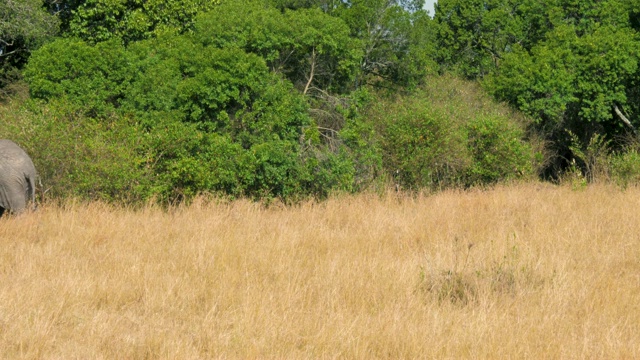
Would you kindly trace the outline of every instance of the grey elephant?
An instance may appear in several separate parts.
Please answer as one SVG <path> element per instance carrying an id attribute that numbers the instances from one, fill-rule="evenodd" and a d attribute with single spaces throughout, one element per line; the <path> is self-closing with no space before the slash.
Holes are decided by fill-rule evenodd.
<path id="1" fill-rule="evenodd" d="M 29 201 L 35 199 L 35 185 L 37 173 L 34 165 L 31 159 L 25 151 L 12 141 L 4 139 L 0 139 L 0 217 L 7 210 L 15 214 L 19 214 L 25 210 Z"/>

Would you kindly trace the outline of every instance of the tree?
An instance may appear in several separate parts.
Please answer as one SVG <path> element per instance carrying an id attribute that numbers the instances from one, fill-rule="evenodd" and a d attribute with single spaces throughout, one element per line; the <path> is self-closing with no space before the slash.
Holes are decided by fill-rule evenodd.
<path id="1" fill-rule="evenodd" d="M 351 38 L 358 40 L 363 54 L 356 85 L 411 86 L 420 82 L 425 74 L 435 71 L 434 52 L 434 31 L 431 18 L 423 8 L 424 0 L 360 0 L 348 1 L 326 0 L 271 0 L 270 3 L 280 10 L 319 9 L 332 16 L 342 19 L 349 26 Z"/>
<path id="2" fill-rule="evenodd" d="M 264 60 L 271 71 L 289 80 L 300 93 L 305 96 L 316 129 L 323 133 L 319 140 L 326 145 L 326 150 L 337 154 L 340 150 L 339 132 L 347 125 L 346 113 L 351 104 L 350 93 L 355 87 L 362 60 L 361 42 L 350 36 L 350 29 L 341 19 L 331 16 L 317 8 L 302 8 L 294 10 L 285 9 L 281 11 L 256 2 L 230 1 L 207 13 L 201 15 L 196 23 L 195 40 L 207 46 L 211 46 L 222 49 L 237 48 L 259 56 Z"/>
<path id="3" fill-rule="evenodd" d="M 430 58 L 431 54 L 431 19 L 423 8 L 424 1 L 420 0 L 405 1 L 391 0 L 353 0 L 345 3 L 334 11 L 334 14 L 344 20 L 351 30 L 351 36 L 361 41 L 364 55 L 360 66 L 361 72 L 359 79 L 359 84 L 373 84 L 383 82 L 390 84 L 408 85 L 419 82 L 433 65 Z"/>
<path id="4" fill-rule="evenodd" d="M 349 154 L 341 150 L 329 151 L 320 144 L 318 130 L 310 116 L 305 98 L 290 82 L 268 68 L 264 58 L 236 47 L 220 48 L 203 44 L 188 35 L 163 35 L 155 38 L 130 44 L 125 48 L 117 39 L 92 45 L 78 39 L 60 39 L 47 45 L 34 53 L 25 72 L 33 97 L 43 99 L 50 103 L 59 101 L 76 112 L 81 121 L 107 122 L 111 119 L 133 119 L 140 132 L 135 157 L 147 159 L 137 165 L 144 169 L 140 174 L 152 174 L 143 183 L 149 190 L 140 190 L 140 194 L 151 194 L 168 201 L 187 199 L 202 191 L 227 194 L 231 196 L 278 197 L 287 200 L 307 195 L 326 196 L 331 189 L 350 189 L 355 180 L 354 164 Z"/>
<path id="5" fill-rule="evenodd" d="M 54 6 L 61 10 L 63 32 L 67 35 L 81 38 L 91 43 L 117 38 L 127 43 L 133 41 L 149 38 L 165 32 L 182 33 L 192 30 L 195 17 L 198 13 L 211 9 L 219 2 L 214 0 L 68 0 Z"/>
<path id="6" fill-rule="evenodd" d="M 600 123 L 613 119 L 615 105 L 627 104 L 627 92 L 637 73 L 640 47 L 636 33 L 630 28 L 627 15 L 616 10 L 622 8 L 618 2 L 613 0 L 596 6 L 586 6 L 582 1 L 573 6 L 550 9 L 549 14 L 561 12 L 567 16 L 556 15 L 549 20 L 556 25 L 545 34 L 545 38 L 530 49 L 518 46 L 506 56 L 495 76 L 488 81 L 490 89 L 500 98 L 508 100 L 547 125 L 579 120 L 588 123 Z"/>
<path id="7" fill-rule="evenodd" d="M 283 13 L 274 8 L 268 8 L 256 3 L 246 3 L 230 1 L 199 17 L 196 26 L 197 30 L 195 36 L 201 43 L 219 48 L 234 47 L 261 56 L 272 71 L 283 75 L 293 83 L 302 93 L 307 94 L 312 87 L 331 92 L 347 92 L 352 86 L 361 58 L 358 40 L 350 39 L 348 27 L 339 19 L 330 16 L 317 9 L 287 10 Z"/>
<path id="8" fill-rule="evenodd" d="M 497 68 L 504 53 L 509 52 L 513 46 L 519 46 L 527 48 L 541 37 L 539 26 L 540 19 L 535 18 L 540 14 L 541 3 L 533 0 L 518 1 L 514 0 L 440 0 L 436 5 L 435 19 L 437 31 L 438 60 L 445 69 L 451 69 L 470 79 L 481 78 Z"/>
<path id="9" fill-rule="evenodd" d="M 57 18 L 46 11 L 43 0 L 5 0 L 0 3 L 0 89 L 5 87 L 9 83 L 20 77 L 19 69 L 24 65 L 31 51 L 41 45 L 48 39 L 57 33 L 58 27 Z"/>
<path id="10" fill-rule="evenodd" d="M 484 81 L 486 86 L 498 99 L 506 100 L 534 118 L 540 128 L 546 132 L 564 158 L 570 158 L 570 142 L 576 137 L 586 145 L 595 134 L 601 134 L 610 139 L 619 134 L 633 130 L 639 125 L 637 92 L 638 68 L 640 57 L 640 43 L 630 21 L 630 15 L 621 1 L 615 0 L 591 3 L 566 0 L 548 4 L 543 13 L 548 27 L 543 37 L 529 48 L 517 45 L 504 55 L 499 68 Z"/>
<path id="11" fill-rule="evenodd" d="M 381 99 L 368 110 L 367 116 L 375 123 L 383 150 L 383 165 L 399 187 L 416 190 L 424 188 L 441 189 L 450 187 L 488 184 L 529 175 L 537 170 L 534 161 L 534 146 L 526 141 L 524 126 L 529 120 L 511 109 L 492 100 L 477 84 L 449 76 L 431 77 L 411 95 L 399 98 Z"/>

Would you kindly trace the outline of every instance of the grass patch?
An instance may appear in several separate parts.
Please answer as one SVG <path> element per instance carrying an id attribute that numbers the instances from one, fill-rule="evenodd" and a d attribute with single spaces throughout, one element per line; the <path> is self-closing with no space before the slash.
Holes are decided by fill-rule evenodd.
<path id="1" fill-rule="evenodd" d="M 403 194 L 342 196 L 321 203 L 310 201 L 291 206 L 266 206 L 247 201 L 218 201 L 203 198 L 169 210 L 154 206 L 131 209 L 96 203 L 43 204 L 36 213 L 0 219 L 0 346 L 3 358 L 337 358 L 640 358 L 640 313 L 631 311 L 640 302 L 638 241 L 640 189 L 589 184 L 583 191 L 535 183 L 496 187 L 490 190 L 446 191 L 428 196 Z"/>

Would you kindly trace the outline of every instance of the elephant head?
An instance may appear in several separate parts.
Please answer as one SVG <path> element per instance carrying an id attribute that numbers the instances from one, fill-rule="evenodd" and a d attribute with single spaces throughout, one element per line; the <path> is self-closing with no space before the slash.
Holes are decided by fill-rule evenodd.
<path id="1" fill-rule="evenodd" d="M 35 183 L 37 174 L 33 162 L 26 152 L 13 142 L 9 140 L 2 139 L 0 142 L 0 217 L 7 210 L 13 213 L 18 214 L 25 210 L 29 201 L 35 199 Z"/>

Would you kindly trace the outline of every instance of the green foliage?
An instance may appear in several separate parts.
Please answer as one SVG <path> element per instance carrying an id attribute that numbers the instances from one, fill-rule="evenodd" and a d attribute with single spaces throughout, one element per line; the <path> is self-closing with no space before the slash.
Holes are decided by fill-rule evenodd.
<path id="1" fill-rule="evenodd" d="M 294 198 L 304 196 L 325 196 L 333 189 L 350 190 L 355 179 L 352 151 L 341 145 L 335 150 L 320 144 L 318 131 L 308 113 L 308 107 L 303 97 L 293 89 L 292 84 L 269 70 L 263 58 L 235 47 L 221 48 L 204 45 L 186 36 L 165 35 L 157 38 L 138 42 L 125 48 L 114 42 L 104 42 L 94 45 L 73 39 L 58 40 L 34 54 L 26 72 L 31 85 L 32 96 L 50 101 L 58 99 L 74 108 L 85 125 L 108 123 L 112 117 L 134 120 L 139 142 L 133 147 L 135 154 L 146 160 L 135 165 L 145 174 L 152 174 L 144 192 L 167 202 L 182 201 L 204 191 L 234 196 Z"/>
<path id="2" fill-rule="evenodd" d="M 633 6 L 621 0 L 610 0 L 599 2 L 582 2 L 567 0 L 557 0 L 539 5 L 523 12 L 521 16 L 532 31 L 527 42 L 513 45 L 502 55 L 498 66 L 484 81 L 485 88 L 499 100 L 505 100 L 533 118 L 538 129 L 542 130 L 558 153 L 557 161 L 551 165 L 557 169 L 562 169 L 570 165 L 568 161 L 579 154 L 573 152 L 571 137 L 566 135 L 568 130 L 586 143 L 595 136 L 604 136 L 605 140 L 610 140 L 629 131 L 630 127 L 637 127 L 640 108 L 637 86 L 640 55 L 640 43 L 632 20 Z M 631 120 L 628 125 L 617 113 L 625 114 Z M 585 166 L 578 165 L 588 172 Z"/>
<path id="3" fill-rule="evenodd" d="M 395 82 L 411 87 L 422 83 L 426 77 L 436 74 L 439 69 L 439 66 L 436 61 L 437 54 L 436 39 L 436 29 L 435 22 L 426 12 L 422 11 L 412 15 L 410 32 L 407 37 L 408 47 L 397 67 Z"/>
<path id="4" fill-rule="evenodd" d="M 504 180 L 514 179 L 529 174 L 534 170 L 532 161 L 533 151 L 531 145 L 523 141 L 525 134 L 521 126 L 498 114 L 479 115 L 470 119 L 466 125 L 469 143 L 468 147 L 474 162 L 467 172 L 466 182 L 470 184 L 489 184 Z"/>
<path id="5" fill-rule="evenodd" d="M 610 157 L 611 175 L 613 181 L 623 188 L 640 185 L 640 152 L 636 149 L 629 149 L 626 151 L 614 154 Z"/>
<path id="6" fill-rule="evenodd" d="M 447 69 L 454 69 L 468 78 L 480 78 L 493 73 L 503 66 L 502 61 L 503 57 L 517 50 L 531 51 L 534 47 L 558 35 L 548 36 L 552 32 L 567 33 L 563 27 L 570 27 L 578 37 L 592 34 L 602 26 L 618 29 L 626 33 L 629 26 L 629 6 L 626 1 L 614 0 L 595 2 L 568 0 L 558 0 L 542 2 L 535 0 L 516 1 L 512 0 L 440 0 L 437 5 L 435 20 L 437 24 L 438 60 Z"/>
<path id="7" fill-rule="evenodd" d="M 401 1 L 373 0 L 357 0 L 344 3 L 333 11 L 336 16 L 344 20 L 351 30 L 351 35 L 361 41 L 364 56 L 361 65 L 361 75 L 358 83 L 388 86 L 393 85 L 414 85 L 420 82 L 425 75 L 433 71 L 435 65 L 431 57 L 435 51 L 432 47 L 433 32 L 431 19 L 423 7 L 424 1 L 420 0 Z"/>
<path id="8" fill-rule="evenodd" d="M 62 27 L 66 35 L 80 38 L 91 43 L 95 43 L 112 39 L 120 39 L 126 43 L 149 38 L 166 33 L 183 33 L 192 30 L 195 17 L 198 13 L 209 10 L 216 5 L 218 1 L 206 0 L 101 0 L 73 0 L 65 2 Z"/>
<path id="9" fill-rule="evenodd" d="M 22 0 L 18 1 L 0 1 L 0 95 L 7 90 L 7 86 L 21 78 L 20 70 L 26 62 L 31 51 L 39 47 L 58 32 L 58 19 L 46 11 L 43 0 Z"/>
<path id="10" fill-rule="evenodd" d="M 212 192 L 234 197 L 249 195 L 246 189 L 247 184 L 251 183 L 255 172 L 255 165 L 250 156 L 239 144 L 234 142 L 227 136 L 212 134 L 207 135 L 197 131 L 193 125 L 176 122 L 162 127 L 157 127 L 149 133 L 148 152 L 152 157 L 149 162 L 150 170 L 155 174 L 151 192 L 168 202 L 178 202 L 188 199 L 201 192 Z"/>
<path id="11" fill-rule="evenodd" d="M 437 66 L 433 60 L 434 52 L 434 30 L 431 18 L 423 8 L 424 0 L 367 0 L 345 1 L 321 0 L 270 0 L 269 3 L 281 10 L 320 9 L 331 16 L 341 19 L 348 26 L 351 38 L 358 41 L 361 59 L 359 65 L 356 87 L 366 85 L 381 87 L 413 86 L 421 82 L 424 76 L 433 72 Z M 289 13 L 297 17 L 297 11 Z"/>
<path id="12" fill-rule="evenodd" d="M 373 126 L 371 123 L 366 122 L 358 115 L 348 119 L 346 124 L 341 130 L 339 134 L 343 146 L 340 147 L 340 157 L 350 164 L 352 168 L 348 171 L 352 179 L 345 184 L 350 184 L 350 189 L 342 189 L 347 190 L 361 191 L 381 182 L 383 170 L 382 165 L 382 151 Z M 345 164 L 342 168 L 346 168 Z"/>
<path id="13" fill-rule="evenodd" d="M 430 83 L 411 96 L 382 101 L 370 113 L 381 137 L 385 168 L 400 186 L 412 189 L 480 185 L 529 176 L 537 170 L 534 166 L 535 148 L 526 142 L 522 123 L 514 119 L 514 113 L 492 102 L 475 87 L 445 75 L 440 78 L 430 78 Z"/>
<path id="14" fill-rule="evenodd" d="M 66 97 L 73 103 L 82 104 L 84 113 L 90 115 L 102 114 L 114 109 L 118 104 L 118 100 L 123 96 L 124 88 L 128 83 L 133 75 L 134 70 L 128 60 L 124 48 L 116 42 L 107 42 L 92 46 L 81 40 L 61 38 L 44 46 L 34 53 L 26 67 L 24 73 L 25 79 L 29 82 L 31 94 L 35 98 L 50 99 Z"/>
<path id="15" fill-rule="evenodd" d="M 571 143 L 570 149 L 574 155 L 567 170 L 563 173 L 562 180 L 571 182 L 574 189 L 585 189 L 589 183 L 598 182 L 612 182 L 623 188 L 640 185 L 640 154 L 638 150 L 639 144 L 636 137 L 629 137 L 617 151 L 612 151 L 613 141 L 606 139 L 603 135 L 597 134 L 586 140 L 581 140 L 576 134 L 569 132 Z"/>
<path id="16" fill-rule="evenodd" d="M 540 10 L 539 2 L 532 0 L 521 1 L 509 0 L 441 0 L 437 3 L 436 13 L 434 19 L 436 23 L 436 38 L 438 49 L 437 59 L 445 69 L 452 69 L 468 78 L 480 78 L 494 71 L 497 67 L 504 53 L 508 53 L 515 44 L 526 47 L 529 43 L 539 36 L 536 32 L 535 19 L 530 19 L 529 15 L 537 16 Z"/>
<path id="17" fill-rule="evenodd" d="M 124 110 L 134 113 L 151 132 L 161 140 L 152 149 L 153 153 L 163 154 L 157 161 L 155 172 L 159 173 L 165 184 L 161 190 L 171 198 L 189 197 L 201 191 L 220 192 L 235 196 L 267 197 L 272 196 L 285 198 L 308 191 L 299 184 L 304 174 L 303 165 L 297 155 L 303 127 L 312 125 L 303 99 L 292 90 L 290 85 L 269 72 L 263 60 L 257 56 L 232 47 L 224 49 L 192 43 L 183 38 L 153 40 L 137 44 L 130 49 L 140 60 L 140 76 L 132 82 L 122 102 Z M 215 161 L 223 155 L 228 161 Z"/>
<path id="18" fill-rule="evenodd" d="M 344 22 L 317 9 L 304 9 L 281 12 L 273 8 L 266 8 L 258 3 L 244 3 L 236 1 L 230 1 L 201 16 L 196 23 L 196 39 L 204 45 L 211 45 L 217 48 L 237 48 L 260 56 L 265 60 L 269 69 L 282 74 L 294 84 L 300 91 L 306 93 L 311 86 L 325 91 L 340 92 L 345 91 L 352 83 L 361 60 L 362 55 L 358 41 L 349 36 L 349 29 Z"/>
<path id="19" fill-rule="evenodd" d="M 606 139 L 603 135 L 595 134 L 586 142 L 582 142 L 577 135 L 569 131 L 568 133 L 571 139 L 571 143 L 569 147 L 574 157 L 572 161 L 573 168 L 579 166 L 587 182 L 593 182 L 603 178 L 607 180 L 609 171 L 609 160 L 611 141 Z"/>
<path id="20" fill-rule="evenodd" d="M 36 45 L 48 37 L 54 35 L 57 31 L 58 24 L 57 19 L 46 11 L 43 0 L 22 0 L 20 1 L 5 1 L 0 4 L 0 48 L 2 56 L 7 56 L 7 53 L 20 49 L 15 42 L 21 42 L 23 46 Z"/>
<path id="21" fill-rule="evenodd" d="M 427 98 L 414 97 L 402 103 L 380 103 L 379 107 L 374 110 L 381 118 L 375 120 L 379 127 L 384 154 L 384 164 L 387 171 L 393 175 L 395 181 L 406 188 L 417 189 L 423 187 L 445 187 L 457 185 L 462 183 L 462 174 L 472 161 L 465 146 L 466 140 L 464 133 L 444 112 L 430 108 Z"/>
<path id="22" fill-rule="evenodd" d="M 269 72 L 263 60 L 259 57 L 236 48 L 221 49 L 203 46 L 181 37 L 138 42 L 129 49 L 138 60 L 138 76 L 131 82 L 121 103 L 124 110 L 133 112 L 147 124 L 152 124 L 158 113 L 170 112 L 181 121 L 197 124 L 200 130 L 228 133 L 248 146 L 260 138 L 277 138 L 297 141 L 300 132 L 294 128 L 304 125 L 308 119 L 299 115 L 306 107 L 299 97 L 295 96 L 288 85 Z"/>
<path id="23" fill-rule="evenodd" d="M 496 96 L 517 104 L 537 119 L 562 119 L 573 113 L 598 124 L 615 103 L 629 114 L 636 108 L 626 103 L 636 70 L 632 43 L 635 37 L 611 26 L 575 23 L 553 12 L 569 3 L 540 5 L 532 0 L 517 4 L 506 0 L 485 2 L 441 1 L 442 17 L 433 22 L 422 8 L 422 1 L 361 0 L 348 2 L 231 0 L 220 3 L 199 0 L 147 1 L 113 0 L 67 1 L 60 5 L 65 38 L 59 38 L 34 52 L 24 73 L 33 98 L 43 100 L 26 110 L 29 127 L 45 132 L 33 136 L 39 141 L 51 141 L 52 137 L 70 136 L 53 147 L 56 158 L 48 158 L 34 145 L 44 162 L 45 173 L 59 185 L 54 196 L 70 195 L 132 201 L 154 198 L 169 203 L 187 200 L 203 191 L 232 197 L 279 198 L 289 202 L 306 196 L 325 197 L 335 191 L 361 191 L 393 177 L 400 186 L 411 189 L 482 185 L 536 174 L 540 146 L 526 137 L 529 120 L 485 97 L 475 85 L 450 76 L 428 77 L 437 67 L 433 59 L 437 52 L 443 65 L 460 69 L 469 77 L 485 76 L 485 84 Z M 629 54 L 580 61 L 591 51 L 603 52 L 611 49 Z M 527 86 L 540 80 L 536 90 L 553 97 L 527 95 Z M 548 53 L 550 71 L 534 69 Z M 633 11 L 628 6 L 620 14 L 613 9 L 601 13 L 613 17 Z M 605 69 L 599 89 L 591 80 L 598 76 Z M 424 81 L 428 82 L 411 95 L 396 90 L 410 91 Z M 577 67 L 587 75 L 570 73 Z M 373 97 L 369 91 L 385 88 Z M 109 184 L 97 184 L 100 178 L 109 180 Z M 580 12 L 591 8 L 575 5 Z"/>
<path id="24" fill-rule="evenodd" d="M 596 123 L 614 120 L 612 108 L 616 104 L 626 104 L 626 86 L 631 83 L 637 71 L 640 48 L 632 33 L 603 25 L 592 33 L 579 37 L 574 27 L 562 26 L 550 33 L 547 41 L 533 48 L 530 53 L 520 49 L 505 57 L 500 72 L 487 82 L 487 86 L 497 97 L 512 102 L 525 112 L 533 116 L 545 127 L 551 128 L 569 125 L 571 121 L 583 123 Z"/>
<path id="25" fill-rule="evenodd" d="M 492 94 L 501 100 L 506 100 L 534 118 L 541 128 L 556 134 L 553 140 L 563 142 L 556 135 L 566 129 L 578 132 L 604 131 L 611 134 L 621 129 L 621 122 L 614 121 L 612 108 L 616 103 L 628 111 L 637 112 L 637 100 L 629 101 L 637 74 L 640 45 L 630 22 L 632 5 L 619 0 L 610 0 L 599 2 L 584 2 L 569 0 L 559 0 L 547 2 L 502 0 L 482 1 L 445 0 L 439 2 L 437 11 L 439 60 L 445 67 L 453 68 L 471 79 L 489 76 L 485 84 Z"/>
<path id="26" fill-rule="evenodd" d="M 73 197 L 131 203 L 145 200 L 151 195 L 148 191 L 150 176 L 145 165 L 146 160 L 143 153 L 137 151 L 140 144 L 140 134 L 135 124 L 128 119 L 113 114 L 103 121 L 98 122 L 84 116 L 75 105 L 62 101 L 54 101 L 47 105 L 37 102 L 28 102 L 23 105 L 15 104 L 5 109 L 0 118 L 1 137 L 13 139 L 26 149 L 32 158 L 40 176 L 46 198 Z"/>

